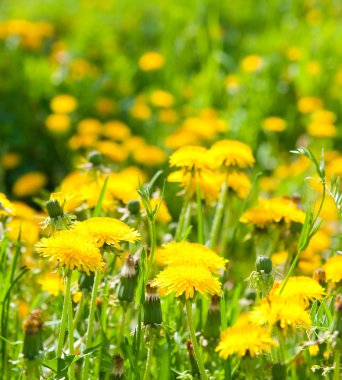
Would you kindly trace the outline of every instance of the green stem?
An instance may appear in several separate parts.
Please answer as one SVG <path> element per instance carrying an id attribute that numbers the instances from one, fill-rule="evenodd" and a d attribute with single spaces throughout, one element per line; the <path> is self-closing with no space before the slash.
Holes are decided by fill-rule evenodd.
<path id="1" fill-rule="evenodd" d="M 87 297 L 88 292 L 85 288 L 84 290 L 83 288 L 81 298 L 78 305 L 74 318 L 73 323 L 73 325 L 77 327 L 79 320 L 83 312 L 84 308 L 85 300 Z"/>
<path id="2" fill-rule="evenodd" d="M 57 351 L 57 358 L 61 358 L 64 344 L 65 333 L 66 329 L 68 313 L 68 311 L 70 300 L 71 294 L 70 290 L 71 286 L 71 273 L 67 273 L 66 276 L 66 284 L 65 295 L 63 305 L 62 315 L 60 328 L 58 340 Z"/>
<path id="3" fill-rule="evenodd" d="M 187 299 L 186 302 L 186 309 L 188 324 L 191 339 L 194 351 L 195 356 L 198 366 L 202 380 L 208 380 L 208 378 L 206 374 L 205 369 L 197 342 L 194 327 L 192 313 L 192 305 L 191 301 Z"/>
<path id="4" fill-rule="evenodd" d="M 149 220 L 150 238 L 150 245 L 151 243 L 150 252 L 150 257 L 145 277 L 144 288 L 142 289 L 145 289 L 146 283 L 148 279 L 149 274 L 154 258 L 156 246 L 156 231 L 155 220 L 151 220 L 150 222 Z"/>
<path id="5" fill-rule="evenodd" d="M 68 327 L 69 347 L 69 353 L 70 355 L 74 355 L 74 332 L 73 315 L 72 300 L 70 295 L 69 299 L 68 312 Z M 69 367 L 69 376 L 70 380 L 75 380 L 75 364 L 76 363 L 72 362 Z M 70 277 L 71 279 L 71 274 Z"/>
<path id="6" fill-rule="evenodd" d="M 224 209 L 226 203 L 227 197 L 227 184 L 225 180 L 223 184 L 222 184 L 220 196 L 217 205 L 210 234 L 209 242 L 208 247 L 211 248 L 215 247 L 220 227 Z"/>
<path id="7" fill-rule="evenodd" d="M 196 179 L 196 190 L 197 210 L 197 217 L 198 227 L 197 225 L 198 233 L 198 243 L 203 245 L 204 241 L 203 222 L 203 215 L 202 206 L 201 193 L 200 184 L 198 179 Z"/>
<path id="8" fill-rule="evenodd" d="M 338 349 L 337 348 L 335 352 L 334 363 L 334 371 L 333 380 L 339 380 L 340 378 L 340 363 L 341 351 Z"/>
<path id="9" fill-rule="evenodd" d="M 120 328 L 118 340 L 117 347 L 120 348 L 123 339 L 125 327 L 126 316 L 127 314 L 127 309 L 124 305 L 123 310 L 122 319 Z"/>
<path id="10" fill-rule="evenodd" d="M 293 261 L 287 274 L 285 280 L 284 280 L 279 292 L 280 295 L 283 291 L 287 283 L 295 268 L 299 260 L 301 254 L 301 250 L 298 250 L 294 260 Z"/>
<path id="11" fill-rule="evenodd" d="M 150 335 L 149 333 L 150 339 L 148 351 L 146 365 L 143 377 L 143 380 L 147 380 L 149 377 L 150 370 L 152 361 L 153 354 L 153 350 L 155 339 L 155 335 L 154 330 L 153 332 L 151 328 L 150 333 Z"/>
<path id="12" fill-rule="evenodd" d="M 101 272 L 97 271 L 95 275 L 93 287 L 92 292 L 91 301 L 88 324 L 86 335 L 86 342 L 85 349 L 89 349 L 91 347 L 93 334 L 93 330 L 95 319 L 95 315 L 97 304 L 97 300 L 98 288 L 100 281 L 101 276 Z M 89 380 L 88 371 L 89 373 L 89 355 L 88 355 L 84 357 L 83 377 L 82 375 L 83 380 Z"/>
<path id="13" fill-rule="evenodd" d="M 184 229 L 184 227 L 183 229 L 185 217 L 189 202 L 189 197 L 187 193 L 184 199 L 184 200 L 179 218 L 175 235 L 175 241 L 177 241 L 181 240 L 181 236 Z"/>

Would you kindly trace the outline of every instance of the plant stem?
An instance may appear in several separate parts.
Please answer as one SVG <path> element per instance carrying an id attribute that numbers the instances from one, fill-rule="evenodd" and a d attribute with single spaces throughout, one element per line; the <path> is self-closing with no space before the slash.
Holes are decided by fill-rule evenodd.
<path id="1" fill-rule="evenodd" d="M 151 364 L 152 363 L 153 351 L 154 344 L 155 340 L 155 335 L 154 330 L 153 332 L 151 328 L 149 336 L 150 338 L 150 339 L 147 357 L 146 365 L 143 377 L 143 380 L 147 380 L 149 376 Z"/>
<path id="2" fill-rule="evenodd" d="M 204 242 L 203 223 L 203 215 L 202 206 L 201 193 L 200 184 L 198 178 L 196 178 L 196 190 L 197 210 L 197 217 L 198 227 L 197 225 L 198 233 L 198 242 L 199 244 L 203 244 Z"/>
<path id="3" fill-rule="evenodd" d="M 71 295 L 70 291 L 71 285 L 71 274 L 70 272 L 66 274 L 66 284 L 65 295 L 63 305 L 62 315 L 60 328 L 58 340 L 57 351 L 57 358 L 61 358 L 64 342 L 66 327 L 67 323 L 68 311 L 70 300 Z"/>
<path id="4" fill-rule="evenodd" d="M 187 193 L 186 194 L 184 200 L 179 218 L 175 235 L 175 241 L 177 241 L 181 240 L 181 237 L 183 230 L 184 223 L 186 212 L 188 208 L 189 201 L 189 197 Z"/>
<path id="5" fill-rule="evenodd" d="M 301 254 L 301 250 L 298 250 L 294 260 L 293 261 L 287 274 L 285 280 L 284 280 L 279 292 L 280 295 L 283 291 L 287 283 L 295 268 L 299 260 Z"/>
<path id="6" fill-rule="evenodd" d="M 70 295 L 69 299 L 68 312 L 68 327 L 69 347 L 69 353 L 70 355 L 74 355 L 74 332 L 73 315 L 72 300 Z M 72 362 L 69 367 L 69 376 L 70 380 L 75 380 L 75 364 L 76 363 Z M 71 279 L 71 274 L 70 277 Z"/>
<path id="7" fill-rule="evenodd" d="M 218 201 L 214 217 L 212 227 L 210 232 L 210 236 L 208 246 L 210 248 L 216 247 L 215 246 L 218 235 L 223 213 L 227 198 L 227 185 L 226 181 L 222 184 L 221 191 L 219 201 Z"/>
<path id="8" fill-rule="evenodd" d="M 93 287 L 92 292 L 91 301 L 88 324 L 86 336 L 86 344 L 85 348 L 86 350 L 90 348 L 92 343 L 93 327 L 94 327 L 95 317 L 95 313 L 97 305 L 96 301 L 97 301 L 98 288 L 100 281 L 101 276 L 101 272 L 97 271 L 95 275 Z M 88 355 L 84 357 L 83 377 L 82 375 L 83 380 L 89 380 L 88 371 L 89 373 L 89 355 Z"/>
<path id="9" fill-rule="evenodd" d="M 340 378 L 340 361 L 341 353 L 339 349 L 336 349 L 334 359 L 334 369 L 333 380 L 339 380 Z"/>
<path id="10" fill-rule="evenodd" d="M 195 356 L 198 366 L 202 380 L 208 380 L 208 378 L 206 374 L 205 369 L 197 342 L 194 327 L 192 313 L 192 305 L 191 301 L 187 299 L 186 302 L 186 309 L 188 324 L 191 339 L 194 351 Z"/>
<path id="11" fill-rule="evenodd" d="M 142 289 L 145 289 L 146 283 L 148 279 L 149 273 L 154 259 L 156 244 L 156 232 L 155 219 L 151 220 L 149 220 L 150 238 L 150 256 L 149 260 L 145 277 L 144 288 Z"/>

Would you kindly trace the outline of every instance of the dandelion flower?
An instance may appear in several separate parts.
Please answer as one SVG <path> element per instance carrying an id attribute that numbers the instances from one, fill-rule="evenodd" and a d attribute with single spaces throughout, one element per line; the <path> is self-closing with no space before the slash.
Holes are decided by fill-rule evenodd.
<path id="1" fill-rule="evenodd" d="M 18 197 L 23 197 L 32 195 L 36 194 L 39 190 L 45 186 L 47 182 L 47 178 L 43 173 L 34 171 L 35 172 L 30 172 L 23 175 L 16 180 L 13 186 L 12 190 L 14 195 Z"/>
<path id="2" fill-rule="evenodd" d="M 73 112 L 77 107 L 77 101 L 73 96 L 66 94 L 60 94 L 62 95 L 55 96 L 51 101 L 50 106 L 53 112 L 61 114 L 67 114 Z"/>
<path id="3" fill-rule="evenodd" d="M 212 295 L 221 295 L 221 285 L 218 279 L 212 275 L 208 269 L 202 266 L 177 265 L 179 266 L 170 266 L 159 273 L 152 283 L 152 287 L 157 287 L 162 290 L 165 290 L 165 294 L 175 293 L 175 296 L 178 297 L 184 294 L 186 299 L 194 298 L 196 290 L 203 295 L 209 294 Z"/>
<path id="4" fill-rule="evenodd" d="M 289 300 L 280 296 L 272 295 L 262 300 L 260 305 L 256 306 L 250 313 L 250 318 L 253 323 L 257 323 L 264 326 L 266 323 L 270 326 L 278 324 L 285 334 L 288 328 L 296 329 L 297 328 L 311 326 L 311 321 L 309 313 L 305 308 L 302 302 L 297 302 L 293 300 Z"/>
<path id="5" fill-rule="evenodd" d="M 231 355 L 236 354 L 240 357 L 248 355 L 253 357 L 265 352 L 269 353 L 272 346 L 276 346 L 276 342 L 271 338 L 270 330 L 247 321 L 243 321 L 242 323 L 238 323 L 222 332 L 219 344 L 218 345 L 215 350 L 221 358 L 226 359 Z"/>
<path id="6" fill-rule="evenodd" d="M 214 157 L 214 159 L 220 162 L 226 166 L 236 166 L 242 168 L 249 167 L 253 166 L 255 161 L 251 148 L 247 145 L 239 141 L 235 140 L 222 140 L 213 144 L 210 150 L 210 154 Z"/>
<path id="7" fill-rule="evenodd" d="M 285 130 L 286 128 L 286 121 L 280 117 L 272 116 L 263 120 L 262 125 L 262 126 L 265 131 L 274 132 L 281 132 Z"/>
<path id="8" fill-rule="evenodd" d="M 164 66 L 165 60 L 164 56 L 161 53 L 153 51 L 152 51 L 144 53 L 140 58 L 139 61 L 139 66 L 141 70 L 146 71 L 153 71 L 158 70 Z"/>
<path id="9" fill-rule="evenodd" d="M 120 250 L 120 242 L 130 242 L 132 243 L 140 239 L 140 233 L 137 231 L 131 228 L 126 224 L 120 220 L 108 217 L 95 217 L 79 223 L 75 225 L 74 231 L 83 233 L 88 235 L 92 237 L 96 242 L 99 247 L 103 246 L 104 244 L 113 245 Z"/>
<path id="10" fill-rule="evenodd" d="M 290 277 L 284 289 L 281 294 L 282 298 L 290 300 L 297 300 L 301 302 L 306 302 L 309 300 L 314 300 L 316 299 L 321 300 L 324 294 L 325 294 L 324 289 L 317 281 L 310 277 L 304 276 L 293 276 L 295 277 Z M 282 287 L 282 281 L 275 290 L 275 294 L 279 294 L 279 292 Z"/>
<path id="11" fill-rule="evenodd" d="M 183 265 L 184 266 L 202 266 L 211 272 L 216 272 L 220 269 L 224 269 L 228 261 L 222 257 L 218 256 L 214 251 L 201 244 L 186 242 L 173 242 L 165 245 L 161 253 L 161 257 L 163 257 L 163 260 L 166 265 L 173 266 Z"/>
<path id="12" fill-rule="evenodd" d="M 73 230 L 58 231 L 56 234 L 49 238 L 44 238 L 36 245 L 38 253 L 45 257 L 49 258 L 49 261 L 56 262 L 59 266 L 63 266 L 68 270 L 78 269 L 79 271 L 86 272 L 88 276 L 91 272 L 95 272 L 102 269 L 104 265 L 100 251 L 91 236 L 80 233 Z"/>
<path id="13" fill-rule="evenodd" d="M 47 292 L 52 295 L 57 296 L 58 296 L 60 291 L 65 292 L 65 286 L 62 280 L 62 279 L 58 273 L 47 273 L 45 274 L 40 276 L 38 280 L 39 285 L 40 284 L 43 291 Z"/>
<path id="14" fill-rule="evenodd" d="M 0 217 L 4 217 L 8 216 L 13 215 L 15 207 L 14 206 L 7 198 L 5 194 L 1 193 L 0 194 Z"/>
<path id="15" fill-rule="evenodd" d="M 188 170 L 197 169 L 197 170 L 214 168 L 216 165 L 214 158 L 207 152 L 209 152 L 205 147 L 188 145 L 180 148 L 170 156 L 170 166 L 172 167 L 174 166 Z"/>
<path id="16" fill-rule="evenodd" d="M 335 255 L 327 260 L 323 267 L 326 273 L 326 280 L 338 283 L 342 280 L 342 255 Z"/>

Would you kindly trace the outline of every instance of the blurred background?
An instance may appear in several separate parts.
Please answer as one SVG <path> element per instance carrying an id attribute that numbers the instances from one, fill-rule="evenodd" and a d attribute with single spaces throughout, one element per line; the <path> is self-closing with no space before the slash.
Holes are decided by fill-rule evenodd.
<path id="1" fill-rule="evenodd" d="M 52 191 L 73 168 L 80 164 L 89 151 L 96 149 L 104 155 L 114 172 L 134 165 L 150 176 L 159 168 L 168 169 L 167 156 L 176 149 L 186 144 L 210 146 L 217 138 L 235 138 L 250 144 L 257 158 L 258 169 L 268 175 L 282 162 L 291 162 L 289 151 L 299 145 L 308 146 L 315 151 L 320 151 L 322 147 L 333 152 L 341 149 L 342 54 L 342 2 L 337 0 L 278 0 L 258 2 L 251 0 L 224 1 L 212 0 L 165 1 L 101 0 L 8 0 L 0 2 L 0 190 L 15 198 L 28 198 L 45 188 Z"/>

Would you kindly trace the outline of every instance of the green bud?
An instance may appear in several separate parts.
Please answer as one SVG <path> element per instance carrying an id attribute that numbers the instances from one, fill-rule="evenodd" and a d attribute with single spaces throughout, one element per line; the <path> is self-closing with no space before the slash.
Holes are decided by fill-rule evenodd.
<path id="1" fill-rule="evenodd" d="M 263 271 L 266 274 L 270 274 L 272 271 L 272 263 L 271 259 L 265 256 L 261 255 L 257 258 L 255 265 L 256 266 L 256 270 L 260 273 Z"/>
<path id="2" fill-rule="evenodd" d="M 190 339 L 188 339 L 186 343 L 187 349 L 189 356 L 190 363 L 191 369 L 191 373 L 193 377 L 198 378 L 200 377 L 200 373 L 197 362 L 195 356 L 193 347 L 192 343 Z"/>
<path id="3" fill-rule="evenodd" d="M 123 380 L 124 378 L 124 361 L 122 357 L 118 354 L 119 355 L 114 355 L 113 360 L 113 371 L 112 380 Z"/>
<path id="4" fill-rule="evenodd" d="M 101 153 L 95 150 L 88 153 L 88 158 L 89 162 L 95 166 L 100 166 L 103 162 L 103 157 Z"/>
<path id="5" fill-rule="evenodd" d="M 39 354 L 43 349 L 42 330 L 43 324 L 42 319 L 42 315 L 41 311 L 37 309 L 32 311 L 28 317 L 23 323 L 24 333 L 23 354 L 24 358 L 30 360 L 34 360 Z"/>
<path id="6" fill-rule="evenodd" d="M 209 305 L 207 318 L 203 333 L 206 338 L 218 338 L 220 334 L 221 315 L 220 310 L 220 297 L 216 295 L 214 295 L 211 299 L 210 305 Z"/>
<path id="7" fill-rule="evenodd" d="M 53 219 L 57 219 L 59 217 L 63 217 L 64 213 L 63 208 L 56 199 L 51 199 L 46 202 L 46 207 L 49 217 Z"/>
<path id="8" fill-rule="evenodd" d="M 134 215 L 137 215 L 139 213 L 140 209 L 140 202 L 137 200 L 132 200 L 128 202 L 127 207 L 130 213 Z"/>
<path id="9" fill-rule="evenodd" d="M 151 286 L 149 281 L 146 286 L 145 294 L 144 311 L 144 325 L 160 325 L 162 322 L 162 315 L 161 304 L 157 289 Z"/>
<path id="10" fill-rule="evenodd" d="M 137 286 L 138 274 L 137 266 L 134 259 L 132 255 L 127 255 L 126 260 L 121 272 L 120 282 L 118 288 L 118 299 L 121 301 L 132 302 L 134 298 L 134 294 L 136 286 Z"/>

